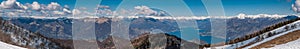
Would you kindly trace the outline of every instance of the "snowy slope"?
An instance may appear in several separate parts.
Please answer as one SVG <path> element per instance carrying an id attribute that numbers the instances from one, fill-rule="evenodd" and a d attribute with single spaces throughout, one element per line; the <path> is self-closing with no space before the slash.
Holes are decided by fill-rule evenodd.
<path id="1" fill-rule="evenodd" d="M 300 39 L 296 40 L 291 42 L 289 42 L 285 44 L 277 45 L 273 47 L 269 48 L 261 48 L 264 49 L 299 49 L 300 48 L 299 44 L 300 46 Z"/>
<path id="2" fill-rule="evenodd" d="M 10 23 L 10 22 L 5 21 L 1 19 L 0 20 L 0 25 L 1 23 L 0 28 L 1 28 L 0 31 L 1 31 L 0 33 L 8 36 L 0 36 L 3 38 L 7 38 L 5 39 L 0 39 L 3 40 L 9 40 L 8 43 L 13 44 L 20 46 L 22 46 L 30 48 L 44 49 L 55 48 L 53 49 L 58 49 L 61 47 L 59 46 L 53 42 L 49 40 L 44 37 L 39 35 L 40 34 L 36 34 L 33 32 L 31 32 L 27 30 L 22 28 Z M 0 44 L 1 48 L 0 46 L 0 49 L 2 49 L 2 47 L 6 47 L 8 48 L 12 46 L 5 46 L 5 44 L 3 45 L 4 44 Z"/>
<path id="3" fill-rule="evenodd" d="M 284 26 L 271 31 L 265 33 L 261 35 L 255 37 L 248 40 L 233 44 L 221 46 L 215 47 L 212 48 L 222 49 L 226 48 L 227 49 L 232 49 L 246 45 L 252 42 L 255 42 L 255 44 L 253 44 L 242 49 L 248 49 L 261 44 L 265 42 L 269 41 L 278 37 L 284 35 L 288 33 L 296 30 L 300 30 L 299 26 L 300 28 L 300 21 L 299 20 L 290 24 L 288 24 Z M 268 36 L 266 35 L 270 33 L 276 33 L 278 34 L 270 37 L 266 37 Z M 292 28 L 289 28 L 289 30 L 286 30 L 285 27 L 289 27 L 293 25 L 297 25 L 296 26 L 295 28 L 290 27 Z M 259 39 L 259 37 L 264 38 L 261 42 Z M 208 49 L 212 49 L 210 48 L 205 48 Z"/>
<path id="4" fill-rule="evenodd" d="M 248 49 L 261 44 L 276 38 L 289 33 L 290 32 L 298 30 L 300 30 L 300 28 L 296 28 L 291 30 L 290 30 L 279 34 L 265 39 L 264 40 L 257 43 L 251 45 L 244 48 L 242 49 Z M 270 32 L 279 32 L 285 29 L 283 28 L 285 27 L 281 27 L 272 31 Z M 285 25 L 287 26 L 291 26 L 293 24 L 298 24 L 299 26 L 300 21 L 297 21 L 291 24 Z M 299 27 L 298 25 L 297 27 Z"/>
<path id="5" fill-rule="evenodd" d="M 27 49 L 25 48 L 16 46 L 2 42 L 0 40 L 0 48 L 3 49 Z"/>

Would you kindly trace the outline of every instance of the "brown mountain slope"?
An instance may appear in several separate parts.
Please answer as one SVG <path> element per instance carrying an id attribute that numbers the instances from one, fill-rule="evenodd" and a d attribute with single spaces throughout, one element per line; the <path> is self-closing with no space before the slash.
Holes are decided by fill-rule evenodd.
<path id="1" fill-rule="evenodd" d="M 273 47 L 273 46 L 282 44 L 290 42 L 295 40 L 300 39 L 300 30 L 296 30 L 298 31 L 291 32 L 282 36 L 276 38 L 272 40 L 261 44 L 250 49 L 255 49 L 266 48 Z"/>
<path id="2" fill-rule="evenodd" d="M 65 48 L 58 46 L 60 45 L 57 45 L 43 36 L 42 36 L 39 34 L 32 32 L 29 31 L 25 29 L 19 27 L 15 25 L 10 23 L 11 22 L 6 21 L 1 18 L 0 19 L 0 41 L 11 44 L 19 46 L 24 47 L 31 49 L 63 49 Z"/>
<path id="3" fill-rule="evenodd" d="M 151 49 L 150 46 L 151 48 L 150 44 L 151 45 L 149 41 L 151 40 L 148 39 L 152 39 L 154 38 L 150 38 L 148 37 L 153 37 L 157 38 L 155 39 L 150 41 L 159 41 L 158 42 L 158 43 L 153 44 L 155 49 L 181 49 L 179 48 L 184 49 L 194 49 L 196 48 L 194 47 L 199 47 L 199 49 L 201 49 L 204 47 L 202 46 L 201 45 L 190 42 L 188 42 L 177 37 L 172 35 L 161 33 L 158 34 L 143 34 L 132 40 L 131 41 L 131 42 L 135 49 Z M 99 41 L 97 42 L 100 49 L 116 49 L 115 45 L 113 41 L 113 39 L 110 35 L 109 37 L 101 42 Z M 72 40 L 66 40 L 54 39 L 50 39 L 56 43 L 59 43 L 60 45 L 64 45 L 64 47 L 71 47 L 71 49 L 72 49 L 73 45 Z M 159 42 L 163 42 L 164 41 L 167 43 L 164 45 L 158 45 L 160 44 Z M 158 36 L 160 36 L 163 35 L 167 38 L 161 38 Z M 76 41 L 87 42 L 89 41 L 76 40 Z M 157 45 L 154 44 L 159 44 Z M 192 48 L 193 46 L 194 48 Z"/>
<path id="4" fill-rule="evenodd" d="M 154 40 L 148 40 L 151 39 L 155 39 L 154 41 L 159 42 L 157 43 L 166 41 L 166 44 L 167 45 L 162 45 L 155 43 L 154 46 L 156 47 L 153 48 L 157 49 L 155 48 L 161 49 L 159 48 L 164 49 L 181 49 L 179 48 L 184 49 L 196 49 L 191 47 L 197 47 L 197 46 L 200 48 L 198 49 L 202 49 L 204 47 L 197 44 L 190 42 L 188 42 L 177 37 L 172 35 L 160 33 L 158 34 L 144 34 L 140 36 L 134 40 L 132 41 L 133 45 L 136 49 L 150 49 L 150 43 L 149 41 L 153 41 Z M 163 36 L 164 34 L 165 36 L 167 40 L 166 40 L 162 37 L 158 37 L 161 36 Z M 151 37 L 153 38 L 148 38 Z M 151 42 L 152 44 L 153 42 Z M 198 45 L 196 46 L 194 45 Z M 156 44 L 158 44 L 156 45 L 155 44 Z"/>

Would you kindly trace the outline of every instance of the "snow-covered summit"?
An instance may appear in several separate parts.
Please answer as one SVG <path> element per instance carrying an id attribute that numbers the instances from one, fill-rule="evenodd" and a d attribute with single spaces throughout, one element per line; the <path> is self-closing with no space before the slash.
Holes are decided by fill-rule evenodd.
<path id="1" fill-rule="evenodd" d="M 253 19 L 258 18 L 281 18 L 291 16 L 289 15 L 281 15 L 273 14 L 275 15 L 264 14 L 252 15 L 240 14 L 236 16 L 230 16 L 216 17 L 213 18 L 227 19 L 234 18 L 242 19 L 249 18 Z M 160 16 L 143 16 L 143 18 L 147 18 L 162 19 L 167 19 L 182 20 L 200 20 L 205 19 L 209 19 L 213 16 L 162 16 L 164 17 Z M 84 16 L 80 17 L 72 16 L 59 16 L 55 17 L 39 16 L 18 16 L 21 17 L 33 18 L 42 19 L 50 19 L 65 18 L 79 19 L 86 18 L 101 18 L 103 17 L 95 16 Z M 141 16 L 106 16 L 106 18 L 141 18 Z M 17 17 L 11 17 L 14 18 L 19 18 Z"/>

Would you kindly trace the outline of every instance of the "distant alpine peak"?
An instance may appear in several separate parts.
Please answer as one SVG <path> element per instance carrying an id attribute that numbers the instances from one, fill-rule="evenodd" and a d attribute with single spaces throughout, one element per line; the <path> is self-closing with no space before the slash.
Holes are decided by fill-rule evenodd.
<path id="1" fill-rule="evenodd" d="M 156 8 L 151 8 L 147 6 L 138 6 L 134 7 L 135 10 L 135 14 L 133 15 L 138 16 L 172 16 L 170 14 L 163 10 Z"/>
<path id="2" fill-rule="evenodd" d="M 208 19 L 212 17 L 213 16 L 142 16 L 144 17 L 138 16 L 107 16 L 104 18 L 146 18 L 161 19 L 167 19 L 182 20 L 199 20 Z M 286 17 L 291 15 L 284 15 L 272 14 L 274 15 L 266 14 L 251 15 L 247 15 L 242 13 L 240 14 L 239 14 L 235 16 L 216 16 L 212 18 L 225 19 L 236 18 L 241 19 L 252 18 L 250 19 L 263 18 L 281 18 Z M 82 16 L 80 17 L 72 16 L 56 17 L 39 16 L 21 16 L 24 17 L 32 18 L 41 19 L 50 19 L 65 18 L 77 19 L 92 18 L 102 18 L 104 17 L 92 16 Z M 294 15 L 292 16 L 297 16 L 298 18 L 298 15 Z M 16 17 L 15 17 L 13 18 L 18 18 Z"/>
<path id="3" fill-rule="evenodd" d="M 289 15 L 284 15 L 272 14 L 274 15 L 267 14 L 263 14 L 251 15 L 247 15 L 243 13 L 241 13 L 236 16 L 236 17 L 241 19 L 250 18 L 255 18 L 253 19 L 258 18 L 267 18 L 265 17 L 274 18 L 280 18 L 288 16 Z"/>

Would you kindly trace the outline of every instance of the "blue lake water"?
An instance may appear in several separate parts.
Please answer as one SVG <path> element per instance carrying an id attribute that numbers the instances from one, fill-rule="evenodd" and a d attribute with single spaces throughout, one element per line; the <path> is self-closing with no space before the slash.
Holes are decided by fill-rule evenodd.
<path id="1" fill-rule="evenodd" d="M 209 44 L 213 44 L 217 43 L 224 42 L 224 39 L 211 36 L 202 36 L 197 33 L 195 34 L 196 33 L 191 33 L 176 31 L 172 32 L 167 33 L 173 35 L 174 35 L 181 38 L 181 39 L 188 40 L 192 40 L 193 38 L 197 38 L 203 41 L 204 41 Z M 180 33 L 185 33 L 184 36 L 186 37 L 180 37 L 183 35 Z M 188 34 L 192 36 L 188 37 L 190 36 L 185 36 L 188 35 Z M 199 36 L 197 37 L 193 35 L 195 35 Z M 212 40 L 212 39 L 214 39 L 213 43 Z M 186 34 L 186 33 L 187 33 L 187 34 Z"/>

